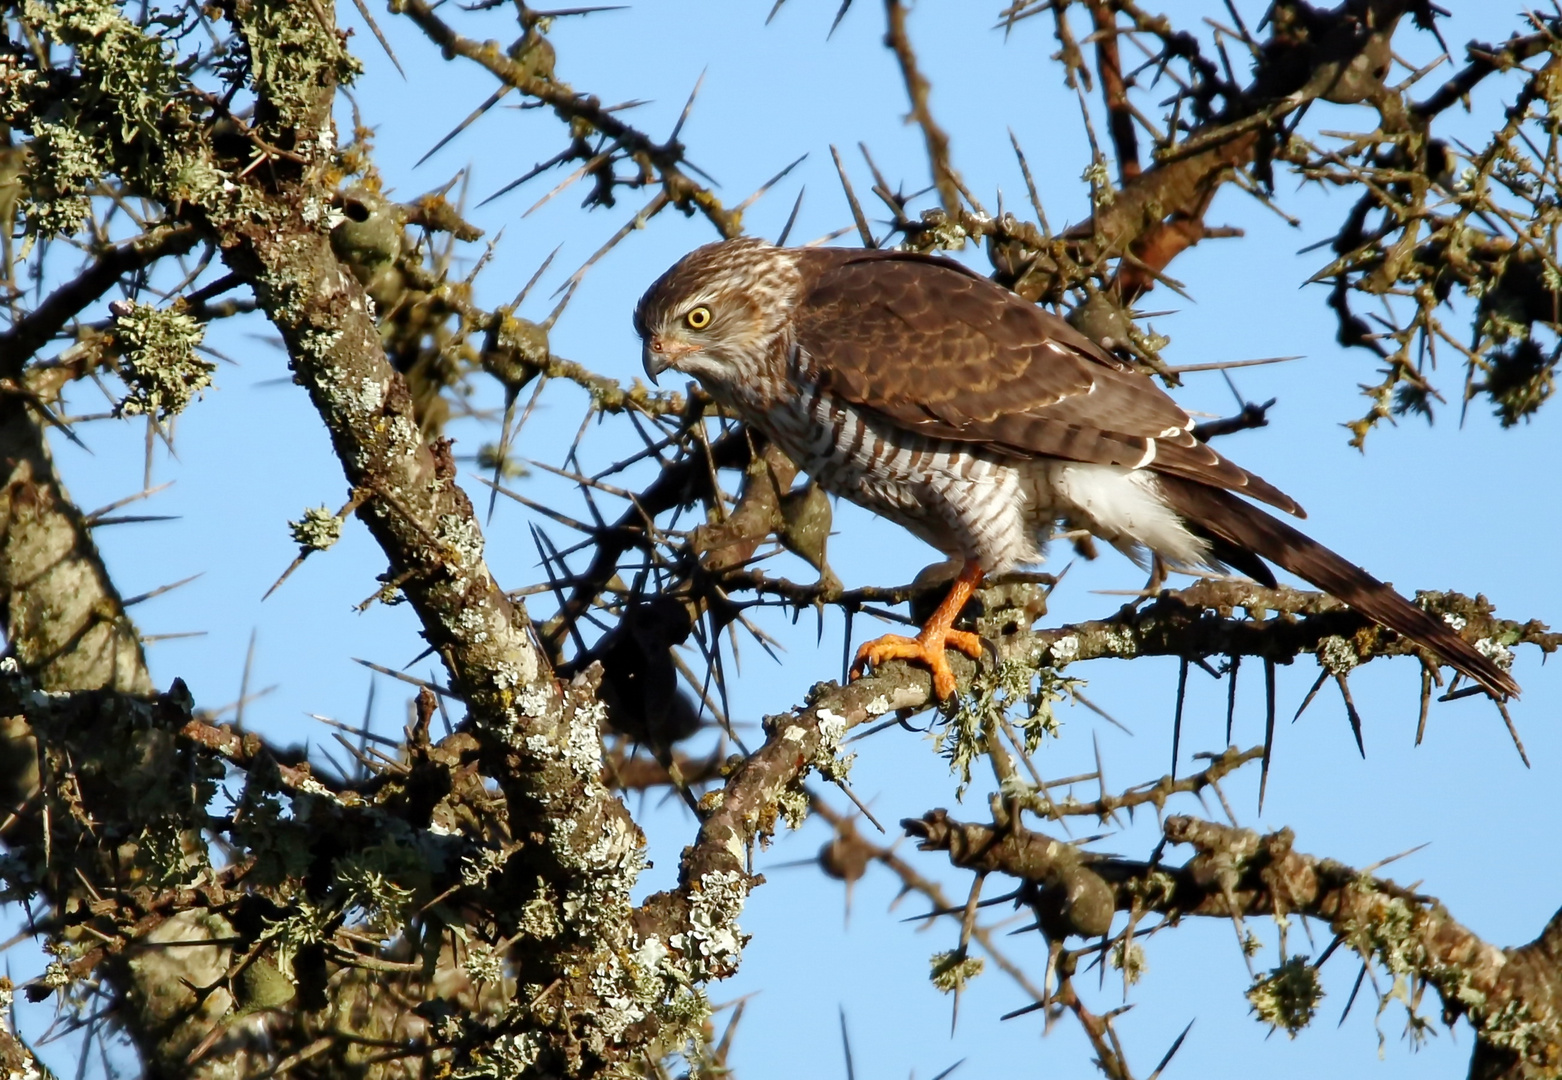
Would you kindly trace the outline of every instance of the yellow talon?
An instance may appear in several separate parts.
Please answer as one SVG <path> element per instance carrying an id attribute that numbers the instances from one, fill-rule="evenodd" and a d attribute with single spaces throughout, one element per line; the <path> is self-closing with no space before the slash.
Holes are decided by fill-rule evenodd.
<path id="1" fill-rule="evenodd" d="M 945 656 L 945 648 L 953 648 L 978 661 L 982 656 L 982 642 L 977 634 L 952 629 L 951 625 L 964 607 L 983 575 L 980 569 L 968 564 L 954 583 L 949 593 L 915 639 L 897 635 L 887 635 L 865 643 L 858 650 L 850 671 L 850 678 L 857 679 L 870 666 L 877 667 L 886 661 L 896 659 L 917 661 L 931 671 L 935 697 L 941 701 L 953 697 L 956 690 L 956 680 Z"/>

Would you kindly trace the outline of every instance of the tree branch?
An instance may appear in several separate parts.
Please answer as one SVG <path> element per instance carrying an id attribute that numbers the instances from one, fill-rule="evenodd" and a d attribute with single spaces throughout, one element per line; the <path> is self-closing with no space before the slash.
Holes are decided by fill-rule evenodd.
<path id="1" fill-rule="evenodd" d="M 962 207 L 960 180 L 951 163 L 948 135 L 933 117 L 929 103 L 930 85 L 920 70 L 906 27 L 907 10 L 899 0 L 886 0 L 887 28 L 885 42 L 894 54 L 901 70 L 910 103 L 911 115 L 922 131 L 935 185 L 945 212 L 950 217 L 958 216 Z"/>
<path id="2" fill-rule="evenodd" d="M 164 258 L 186 254 L 200 242 L 201 233 L 195 226 L 187 224 L 161 224 L 130 240 L 106 249 L 73 280 L 57 288 L 34 310 L 18 320 L 0 336 L 0 378 L 19 379 L 24 365 L 74 318 L 111 288 L 125 275 L 143 269 Z"/>
<path id="3" fill-rule="evenodd" d="M 1296 852 L 1291 829 L 1265 834 L 1185 816 L 1167 817 L 1163 829 L 1167 843 L 1192 845 L 1196 854 L 1182 867 L 1081 853 L 1074 846 L 1034 832 L 955 822 L 938 810 L 902 824 L 923 850 L 947 851 L 952 864 L 981 873 L 999 871 L 1039 887 L 1028 898 L 1048 936 L 1106 934 L 1114 911 L 1158 914 L 1171 921 L 1188 917 L 1308 916 L 1323 920 L 1354 952 L 1383 964 L 1392 975 L 1422 979 L 1438 989 L 1446 1020 L 1466 1015 L 1478 1034 L 1477 1065 L 1489 1059 L 1506 1063 L 1508 1077 L 1553 1076 L 1562 1054 L 1562 971 L 1552 954 L 1559 914 L 1532 945 L 1505 950 L 1486 943 L 1452 917 L 1437 901 L 1332 860 Z"/>
<path id="4" fill-rule="evenodd" d="M 109 575 L 81 512 L 69 499 L 55 470 L 40 421 L 27 397 L 14 391 L 0 394 L 0 461 L 6 470 L 0 493 L 0 603 L 4 610 L 6 642 L 23 670 L 35 675 L 46 690 L 86 690 L 106 687 L 136 693 L 150 693 L 151 684 L 139 636 Z"/>
<path id="5" fill-rule="evenodd" d="M 505 84 L 550 106 L 567 123 L 588 125 L 654 175 L 675 206 L 697 208 L 725 238 L 741 234 L 741 210 L 727 210 L 711 191 L 697 183 L 684 170 L 683 146 L 674 139 L 661 144 L 626 123 L 604 107 L 596 97 L 575 92 L 568 85 L 541 74 L 486 43 L 480 43 L 458 34 L 435 13 L 435 6 L 421 0 L 405 0 L 397 7 L 449 55 L 460 55 L 479 64 Z"/>

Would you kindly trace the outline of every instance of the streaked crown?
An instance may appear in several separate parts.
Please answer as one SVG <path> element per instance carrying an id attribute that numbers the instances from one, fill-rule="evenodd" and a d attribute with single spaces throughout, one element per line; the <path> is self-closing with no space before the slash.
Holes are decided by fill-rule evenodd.
<path id="1" fill-rule="evenodd" d="M 643 338 L 678 321 L 691 309 L 702 303 L 729 304 L 746 296 L 758 310 L 771 315 L 763 320 L 772 330 L 787 318 L 795 301 L 799 278 L 792 253 L 755 237 L 742 237 L 701 246 L 685 256 L 660 276 L 639 300 L 634 313 L 635 331 Z"/>
<path id="2" fill-rule="evenodd" d="M 642 297 L 635 310 L 634 325 L 644 344 L 643 362 L 651 377 L 670 369 L 696 377 L 716 398 L 730 403 L 752 388 L 768 358 L 776 354 L 798 301 L 801 281 L 795 252 L 752 238 L 740 238 L 703 246 L 684 257 L 659 278 Z"/>

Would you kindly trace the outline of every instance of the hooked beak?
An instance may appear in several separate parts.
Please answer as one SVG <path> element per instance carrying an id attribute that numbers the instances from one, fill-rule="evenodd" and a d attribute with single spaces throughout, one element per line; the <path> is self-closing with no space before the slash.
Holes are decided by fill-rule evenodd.
<path id="1" fill-rule="evenodd" d="M 691 350 L 691 346 L 667 342 L 659 335 L 652 334 L 645 342 L 642 354 L 642 363 L 653 384 L 657 383 L 659 375 L 673 366 L 678 357 Z"/>
<path id="2" fill-rule="evenodd" d="M 655 385 L 658 381 L 658 377 L 670 365 L 670 359 L 660 347 L 661 343 L 654 338 L 645 342 L 642 353 L 642 362 L 647 375 Z"/>

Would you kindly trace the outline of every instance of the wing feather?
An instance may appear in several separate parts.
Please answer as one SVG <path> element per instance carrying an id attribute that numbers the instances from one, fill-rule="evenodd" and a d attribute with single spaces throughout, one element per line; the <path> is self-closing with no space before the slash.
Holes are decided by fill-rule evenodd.
<path id="1" fill-rule="evenodd" d="M 903 252 L 816 248 L 798 253 L 806 291 L 794 320 L 797 342 L 814 376 L 846 400 L 929 437 L 972 443 L 1009 456 L 1044 456 L 1154 470 L 1252 497 L 1305 517 L 1292 498 L 1232 463 L 1191 435 L 1192 420 L 1165 392 L 1062 320 L 949 259 Z"/>

